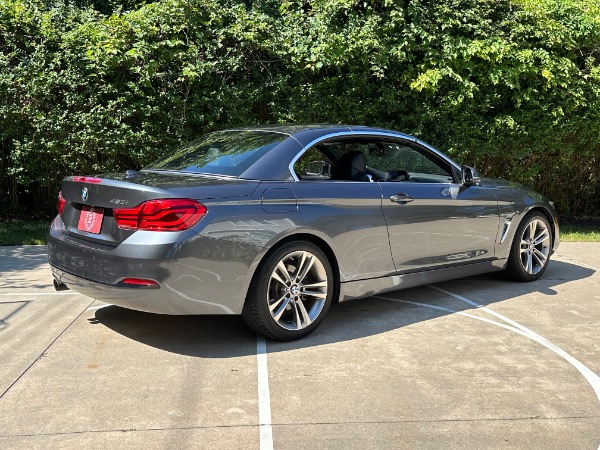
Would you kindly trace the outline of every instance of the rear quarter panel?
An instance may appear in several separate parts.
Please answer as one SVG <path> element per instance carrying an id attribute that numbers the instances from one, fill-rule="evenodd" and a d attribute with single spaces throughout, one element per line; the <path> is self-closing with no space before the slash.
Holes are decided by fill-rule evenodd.
<path id="1" fill-rule="evenodd" d="M 323 183 L 315 182 L 262 182 L 253 195 L 242 199 L 232 199 L 227 201 L 211 200 L 202 201 L 207 205 L 208 212 L 201 229 L 196 231 L 203 236 L 252 245 L 264 249 L 258 256 L 256 265 L 268 250 L 284 239 L 295 235 L 308 234 L 315 236 L 326 242 L 336 255 L 342 282 L 393 274 L 395 270 L 391 257 L 386 223 L 381 210 L 381 192 L 377 183 L 356 183 L 327 181 Z M 291 195 L 281 195 L 287 191 Z M 280 191 L 272 195 L 275 190 Z"/>

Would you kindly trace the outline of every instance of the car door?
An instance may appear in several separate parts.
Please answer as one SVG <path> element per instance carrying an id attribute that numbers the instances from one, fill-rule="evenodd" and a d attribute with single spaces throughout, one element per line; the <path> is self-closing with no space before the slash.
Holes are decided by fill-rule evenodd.
<path id="1" fill-rule="evenodd" d="M 373 145 L 366 158 L 367 164 L 374 176 L 378 177 L 382 192 L 382 208 L 388 227 L 391 252 L 397 271 L 401 273 L 452 266 L 493 259 L 499 220 L 497 200 L 492 190 L 482 186 L 465 187 L 458 183 L 458 169 L 442 156 L 415 142 L 383 141 Z"/>
<path id="2" fill-rule="evenodd" d="M 389 242 L 386 222 L 381 209 L 381 190 L 378 184 L 369 180 L 357 181 L 346 179 L 338 179 L 332 175 L 334 164 L 345 153 L 361 150 L 353 141 L 347 140 L 342 142 L 336 140 L 321 143 L 305 152 L 293 167 L 298 180 L 292 188 L 297 199 L 297 214 L 294 219 L 296 228 L 302 230 L 312 230 L 311 233 L 325 236 L 337 257 L 341 281 L 345 282 L 394 275 L 395 268 L 389 249 Z"/>

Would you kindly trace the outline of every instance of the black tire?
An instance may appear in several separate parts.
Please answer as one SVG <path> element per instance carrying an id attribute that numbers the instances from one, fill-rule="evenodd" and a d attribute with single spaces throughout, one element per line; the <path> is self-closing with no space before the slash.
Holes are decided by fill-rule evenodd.
<path id="1" fill-rule="evenodd" d="M 285 243 L 267 255 L 259 265 L 249 288 L 242 314 L 243 319 L 248 326 L 257 332 L 273 340 L 288 341 L 301 338 L 313 332 L 323 320 L 331 304 L 335 287 L 335 281 L 330 262 L 324 252 L 311 242 L 300 240 Z M 304 274 L 300 273 L 307 264 L 309 268 Z"/>
<path id="2" fill-rule="evenodd" d="M 552 251 L 552 233 L 549 221 L 541 212 L 533 211 L 525 216 L 518 227 L 513 240 L 505 272 L 506 277 L 516 281 L 527 282 L 534 281 L 540 278 L 545 271 L 548 265 Z M 536 246 L 534 238 L 539 235 L 543 239 Z M 535 232 L 531 235 L 532 226 Z M 542 235 L 545 227 L 546 235 Z"/>

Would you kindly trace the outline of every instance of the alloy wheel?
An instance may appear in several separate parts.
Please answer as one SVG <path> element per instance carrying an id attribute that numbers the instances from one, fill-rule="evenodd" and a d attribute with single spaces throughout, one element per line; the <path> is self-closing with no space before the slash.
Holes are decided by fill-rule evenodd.
<path id="1" fill-rule="evenodd" d="M 270 276 L 267 288 L 267 296 L 268 306 L 271 316 L 278 325 L 287 330 L 300 330 L 310 325 L 320 314 L 326 302 L 328 289 L 328 282 L 326 269 L 320 259 L 312 253 L 307 251 L 294 251 L 281 259 L 275 266 Z"/>
<path id="2" fill-rule="evenodd" d="M 547 224 L 538 218 L 534 218 L 524 229 L 520 241 L 520 261 L 523 269 L 530 275 L 535 275 L 542 271 L 548 260 L 550 249 L 550 233 Z"/>

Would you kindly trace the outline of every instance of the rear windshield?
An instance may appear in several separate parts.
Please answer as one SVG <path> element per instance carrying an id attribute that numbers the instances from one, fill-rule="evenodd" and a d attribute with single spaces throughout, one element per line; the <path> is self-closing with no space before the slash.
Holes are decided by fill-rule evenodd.
<path id="1" fill-rule="evenodd" d="M 226 131 L 222 132 L 211 133 L 176 150 L 169 155 L 157 161 L 144 169 L 151 170 L 168 170 L 197 173 L 218 174 L 232 176 L 240 176 L 270 150 L 288 137 L 284 134 L 272 132 L 256 131 Z"/>

